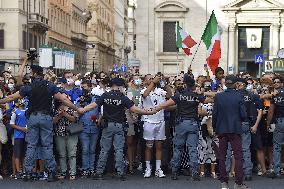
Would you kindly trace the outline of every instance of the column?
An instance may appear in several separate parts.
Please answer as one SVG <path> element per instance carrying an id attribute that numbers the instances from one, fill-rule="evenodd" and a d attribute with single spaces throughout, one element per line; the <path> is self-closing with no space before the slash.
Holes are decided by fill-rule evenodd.
<path id="1" fill-rule="evenodd" d="M 272 42 L 272 47 L 270 57 L 272 58 L 276 58 L 277 56 L 278 51 L 280 46 L 280 25 L 277 23 L 270 25 L 270 30 L 272 33 L 272 39 L 271 44 Z"/>
<path id="2" fill-rule="evenodd" d="M 236 24 L 229 24 L 228 34 L 229 36 L 229 46 L 227 50 L 228 52 L 228 60 L 229 60 L 227 64 L 228 64 L 228 74 L 233 74 L 234 72 L 237 73 L 238 71 L 238 64 L 236 60 L 236 42 L 235 44 L 236 38 Z"/>

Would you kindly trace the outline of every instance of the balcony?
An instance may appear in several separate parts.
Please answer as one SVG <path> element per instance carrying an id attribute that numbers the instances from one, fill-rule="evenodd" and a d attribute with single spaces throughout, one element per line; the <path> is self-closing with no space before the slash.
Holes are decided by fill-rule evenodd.
<path id="1" fill-rule="evenodd" d="M 48 18 L 46 18 L 43 16 L 37 13 L 30 13 L 29 16 L 29 26 L 32 28 L 38 29 L 43 31 L 43 32 L 47 31 L 49 27 L 48 26 Z"/>
<path id="2" fill-rule="evenodd" d="M 88 36 L 82 33 L 77 33 L 73 31 L 72 30 L 72 34 L 71 39 L 80 41 L 86 43 L 87 42 L 87 38 Z"/>

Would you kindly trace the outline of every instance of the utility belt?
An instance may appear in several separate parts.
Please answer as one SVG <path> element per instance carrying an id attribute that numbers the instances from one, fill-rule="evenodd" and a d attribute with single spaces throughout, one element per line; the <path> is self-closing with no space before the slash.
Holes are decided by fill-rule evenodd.
<path id="1" fill-rule="evenodd" d="M 51 112 L 47 111 L 43 111 L 29 112 L 27 111 L 26 113 L 28 118 L 29 117 L 32 115 L 35 116 L 42 115 L 46 115 L 51 116 Z"/>
<path id="2" fill-rule="evenodd" d="M 191 117 L 193 118 L 187 117 L 189 118 L 185 117 L 177 117 L 176 120 L 176 125 L 180 124 L 181 123 L 186 120 L 187 121 L 194 121 L 198 122 L 199 121 L 198 118 Z"/>
<path id="3" fill-rule="evenodd" d="M 107 119 L 102 119 L 102 122 L 101 123 L 103 128 L 107 128 L 108 127 L 110 123 L 114 124 L 115 126 L 122 125 L 124 129 L 125 128 L 128 128 L 128 124 L 126 123 L 120 123 L 112 121 L 106 120 Z"/>

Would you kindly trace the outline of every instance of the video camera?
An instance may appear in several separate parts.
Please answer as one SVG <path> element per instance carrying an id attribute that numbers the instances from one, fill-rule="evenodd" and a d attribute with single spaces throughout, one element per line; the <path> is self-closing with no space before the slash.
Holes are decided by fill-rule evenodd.
<path id="1" fill-rule="evenodd" d="M 27 51 L 28 60 L 32 60 L 31 61 L 35 60 L 38 56 L 37 50 L 34 48 L 29 48 L 28 53 Z"/>

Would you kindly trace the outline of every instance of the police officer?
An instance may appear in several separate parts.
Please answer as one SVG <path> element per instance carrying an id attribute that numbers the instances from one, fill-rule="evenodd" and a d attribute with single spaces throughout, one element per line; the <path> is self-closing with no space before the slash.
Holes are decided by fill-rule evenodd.
<path id="1" fill-rule="evenodd" d="M 245 107 L 246 107 L 247 117 L 242 123 L 242 132 L 241 136 L 242 140 L 242 147 L 244 163 L 244 170 L 245 180 L 247 181 L 251 181 L 252 179 L 252 171 L 253 165 L 251 159 L 251 153 L 250 149 L 251 141 L 251 133 L 256 134 L 262 116 L 262 112 L 263 106 L 262 108 L 261 103 L 259 95 L 255 94 L 252 93 L 246 90 L 246 85 L 247 83 L 245 79 L 239 78 L 237 83 L 236 84 L 236 88 L 244 99 Z"/>
<path id="2" fill-rule="evenodd" d="M 24 179 L 26 181 L 32 179 L 32 170 L 35 163 L 36 149 L 39 143 L 42 145 L 42 152 L 45 158 L 45 162 L 46 168 L 49 173 L 48 181 L 56 181 L 55 173 L 56 169 L 56 163 L 53 154 L 53 135 L 52 112 L 52 105 L 53 97 L 61 101 L 66 105 L 76 111 L 77 107 L 71 103 L 68 99 L 58 92 L 58 88 L 54 84 L 47 81 L 43 79 L 43 68 L 36 65 L 31 65 L 32 73 L 32 84 L 23 86 L 19 91 L 5 98 L 0 100 L 0 104 L 10 102 L 20 98 L 27 97 L 29 100 L 27 118 L 28 118 L 27 123 L 28 130 L 26 136 L 27 147 L 25 160 L 24 164 L 26 172 Z"/>
<path id="3" fill-rule="evenodd" d="M 170 106 L 177 105 L 177 124 L 175 130 L 173 142 L 174 147 L 173 151 L 172 166 L 172 179 L 177 181 L 177 172 L 179 168 L 181 159 L 181 155 L 184 149 L 184 145 L 186 144 L 190 161 L 189 163 L 191 170 L 193 180 L 199 181 L 200 179 L 198 172 L 198 150 L 197 152 L 198 140 L 199 127 L 198 118 L 198 107 L 200 103 L 207 103 L 211 101 L 204 96 L 197 94 L 194 90 L 195 84 L 195 80 L 188 75 L 184 76 L 184 82 L 187 86 L 185 90 L 179 89 L 178 93 L 170 99 L 164 103 L 155 108 L 157 112 Z"/>
<path id="4" fill-rule="evenodd" d="M 220 178 L 222 189 L 228 189 L 228 176 L 225 165 L 228 143 L 230 143 L 232 147 L 236 164 L 235 171 L 236 169 L 236 182 L 234 188 L 237 189 L 245 189 L 248 187 L 243 184 L 243 162 L 242 145 L 241 134 L 243 133 L 241 125 L 241 122 L 246 119 L 247 115 L 244 103 L 243 96 L 239 92 L 235 90 L 235 83 L 237 82 L 237 78 L 232 75 L 226 77 L 226 81 L 225 82 L 227 89 L 223 92 L 217 94 L 214 101 L 213 111 L 212 118 L 212 124 L 219 139 L 219 164 Z"/>
<path id="5" fill-rule="evenodd" d="M 278 91 L 276 95 L 272 98 L 272 102 L 270 107 L 268 111 L 267 123 L 267 127 L 269 130 L 269 128 L 274 115 L 276 122 L 275 129 L 273 133 L 273 164 L 274 168 L 273 172 L 269 173 L 267 177 L 274 178 L 280 178 L 281 176 L 280 172 L 281 160 L 281 147 L 284 143 L 284 91 L 282 87 L 283 87 L 283 79 L 279 77 L 276 77 L 273 81 L 275 86 L 276 85 L 277 85 Z"/>
<path id="6" fill-rule="evenodd" d="M 103 106 L 103 124 L 104 128 L 102 132 L 102 135 L 100 143 L 101 147 L 101 150 L 96 170 L 96 175 L 93 179 L 102 180 L 103 178 L 103 174 L 107 161 L 109 151 L 112 145 L 112 139 L 114 145 L 116 165 L 115 165 L 117 172 L 119 178 L 123 181 L 125 180 L 124 173 L 124 144 L 125 140 L 124 136 L 125 114 L 125 108 L 129 109 L 131 112 L 139 114 L 149 115 L 154 113 L 154 111 L 147 111 L 139 108 L 135 106 L 133 102 L 126 96 L 122 92 L 124 89 L 124 80 L 120 78 L 113 78 L 110 83 L 111 85 L 111 91 L 103 94 L 97 101 L 90 104 L 84 108 L 77 111 L 80 113 L 84 113 L 90 111 L 98 106 Z"/>

